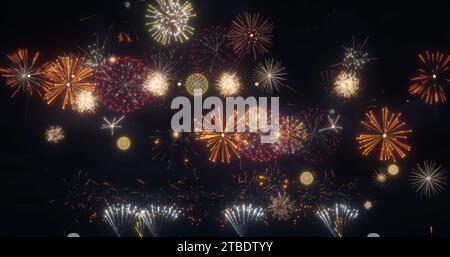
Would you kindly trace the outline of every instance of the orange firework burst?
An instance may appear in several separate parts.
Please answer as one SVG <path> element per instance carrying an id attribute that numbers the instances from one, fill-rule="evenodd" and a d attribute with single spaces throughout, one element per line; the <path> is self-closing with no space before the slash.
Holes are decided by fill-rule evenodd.
<path id="1" fill-rule="evenodd" d="M 447 99 L 444 88 L 450 81 L 449 67 L 450 61 L 450 56 L 439 52 L 431 53 L 427 51 L 418 55 L 419 63 L 420 66 L 417 74 L 411 80 L 412 83 L 409 89 L 409 93 L 412 95 L 416 95 L 420 96 L 421 100 L 428 104 L 437 104 L 446 102 Z"/>
<path id="2" fill-rule="evenodd" d="M 36 92 L 40 97 L 45 88 L 45 79 L 43 74 L 46 64 L 41 65 L 37 65 L 39 57 L 39 51 L 33 55 L 29 55 L 29 51 L 26 49 L 18 49 L 17 51 L 7 56 L 10 62 L 10 66 L 6 68 L 0 68 L 0 73 L 5 79 L 7 86 L 14 90 L 11 96 L 13 98 L 20 92 L 24 93 L 31 96 Z"/>
<path id="3" fill-rule="evenodd" d="M 256 60 L 258 54 L 266 54 L 272 45 L 272 34 L 274 27 L 273 23 L 259 14 L 260 13 L 242 13 L 236 17 L 232 24 L 229 34 L 230 41 L 233 47 L 235 53 L 242 57 L 248 54 L 252 54 Z"/>
<path id="4" fill-rule="evenodd" d="M 91 91 L 94 89 L 95 85 L 92 78 L 92 70 L 84 65 L 83 59 L 72 55 L 58 57 L 55 61 L 51 63 L 45 71 L 45 74 L 48 80 L 49 84 L 48 88 L 46 90 L 45 99 L 49 105 L 57 99 L 62 99 L 61 108 L 64 109 L 68 105 L 74 108 L 75 99 L 77 94 L 82 91 Z"/>
<path id="5" fill-rule="evenodd" d="M 213 162 L 217 162 L 219 159 L 223 163 L 230 163 L 234 156 L 240 159 L 240 137 L 238 133 L 229 133 L 223 132 L 225 133 L 213 132 L 204 132 L 199 135 L 198 140 L 205 141 L 209 150 L 210 154 L 209 161 Z"/>
<path id="6" fill-rule="evenodd" d="M 374 115 L 372 111 L 366 114 L 367 120 L 361 122 L 363 126 L 367 131 L 367 134 L 361 134 L 357 139 L 363 154 L 366 156 L 370 154 L 373 150 L 381 145 L 381 147 L 379 159 L 383 161 L 390 160 L 396 161 L 396 154 L 402 158 L 405 158 L 407 152 L 411 151 L 411 147 L 404 142 L 412 131 L 404 128 L 405 126 L 405 122 L 400 121 L 401 113 L 396 114 L 396 113 L 389 115 L 389 111 L 387 107 L 381 109 L 381 121 Z"/>
<path id="7" fill-rule="evenodd" d="M 223 132 L 216 132 L 215 128 L 216 126 L 212 127 L 209 125 L 201 124 L 204 126 L 203 130 L 204 132 L 198 134 L 197 140 L 206 142 L 207 149 L 208 149 L 210 154 L 209 161 L 214 162 L 230 163 L 235 156 L 239 160 L 241 157 L 241 134 L 233 132 L 227 132 L 229 123 L 237 120 L 237 113 L 235 113 L 225 121 L 224 120 L 220 112 L 210 120 L 219 127 L 223 128 Z"/>

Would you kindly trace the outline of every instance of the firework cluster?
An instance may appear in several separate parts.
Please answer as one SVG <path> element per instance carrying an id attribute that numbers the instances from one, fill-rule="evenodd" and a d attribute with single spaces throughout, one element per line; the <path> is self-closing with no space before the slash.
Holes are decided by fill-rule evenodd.
<path id="1" fill-rule="evenodd" d="M 280 131 L 272 136 L 274 143 L 262 143 L 261 138 L 268 135 L 273 109 L 260 107 L 255 109 L 233 110 L 233 115 L 224 121 L 222 114 L 202 116 L 201 120 L 188 120 L 195 124 L 200 123 L 203 131 L 175 131 L 166 127 L 149 132 L 145 141 L 151 161 L 162 163 L 171 178 L 162 186 L 147 185 L 148 180 L 136 178 L 137 185 L 115 186 L 105 179 L 97 181 L 83 171 L 63 180 L 68 194 L 60 202 L 70 210 L 78 224 L 80 218 L 93 222 L 101 219 L 109 224 L 115 236 L 160 236 L 165 228 L 177 221 L 187 221 L 194 226 L 198 226 L 211 216 L 219 219 L 221 225 L 230 224 L 238 236 L 248 235 L 251 227 L 261 223 L 268 225 L 285 222 L 296 225 L 309 216 L 316 215 L 334 237 L 343 237 L 346 228 L 353 224 L 362 213 L 350 206 L 357 202 L 367 211 L 374 208 L 374 202 L 368 200 L 361 202 L 357 190 L 357 180 L 338 184 L 333 171 L 318 172 L 313 169 L 320 164 L 331 163 L 338 150 L 350 151 L 351 147 L 342 146 L 344 130 L 353 132 L 351 139 L 361 158 L 383 163 L 370 177 L 369 171 L 363 179 L 371 181 L 380 189 L 401 176 L 400 162 L 406 159 L 412 150 L 412 130 L 406 116 L 394 109 L 376 106 L 360 112 L 360 126 L 351 123 L 351 118 L 338 107 L 352 104 L 357 111 L 365 91 L 365 71 L 376 59 L 369 55 L 367 38 L 361 45 L 354 40 L 351 46 L 344 47 L 342 59 L 327 72 L 327 92 L 337 103 L 332 107 L 284 105 L 278 118 Z M 39 97 L 52 108 L 76 112 L 78 118 L 106 113 L 98 118 L 99 123 L 96 127 L 110 135 L 119 154 L 131 153 L 141 142 L 138 135 L 118 135 L 118 132 L 128 131 L 126 122 L 132 119 L 134 113 L 148 111 L 165 112 L 173 96 L 184 96 L 190 99 L 211 96 L 221 99 L 253 93 L 266 97 L 275 96 L 286 88 L 293 97 L 299 92 L 290 86 L 286 63 L 271 56 L 274 45 L 275 23 L 260 13 L 242 12 L 227 24 L 210 26 L 198 30 L 194 28 L 195 6 L 188 0 L 157 0 L 146 4 L 145 24 L 141 24 L 155 44 L 143 54 L 126 54 L 97 40 L 79 52 L 57 53 L 54 59 L 44 60 L 40 53 L 25 49 L 18 49 L 7 55 L 5 67 L 0 68 L 0 73 L 13 98 L 23 93 L 26 97 Z M 427 51 L 418 55 L 419 67 L 409 86 L 409 94 L 429 105 L 444 104 L 447 100 L 446 92 L 450 82 L 450 54 Z M 425 161 L 410 171 L 410 182 L 413 190 L 429 199 L 444 191 L 447 184 L 445 170 L 435 162 Z M 205 163 L 212 172 L 224 168 L 233 170 L 229 176 L 234 181 L 225 188 L 210 188 L 200 178 L 199 163 Z M 68 137 L 62 126 L 49 126 L 43 134 L 46 142 L 56 147 Z M 122 46 L 131 47 L 137 37 L 121 31 L 115 40 Z M 221 132 L 205 128 L 208 120 L 212 127 L 221 127 Z M 239 123 L 246 128 L 246 132 L 236 132 Z M 290 160 L 294 165 L 282 166 Z M 128 1 L 124 8 L 133 8 Z M 143 203 L 139 209 L 134 203 Z"/>

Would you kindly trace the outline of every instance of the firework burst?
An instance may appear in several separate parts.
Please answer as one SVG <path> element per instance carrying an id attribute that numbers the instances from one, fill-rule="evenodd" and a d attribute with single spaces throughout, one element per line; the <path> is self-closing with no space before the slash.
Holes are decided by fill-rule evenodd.
<path id="1" fill-rule="evenodd" d="M 228 30 L 222 27 L 214 26 L 215 27 L 208 28 L 203 31 L 193 40 L 189 57 L 190 62 L 195 70 L 199 70 L 206 71 L 210 74 L 215 74 L 223 70 L 235 70 L 241 60 L 234 52 L 230 45 L 227 34 Z"/>
<path id="2" fill-rule="evenodd" d="M 94 113 L 97 105 L 97 101 L 95 96 L 92 91 L 88 91 L 84 90 L 79 92 L 78 92 L 75 98 L 74 108 L 77 112 L 82 113 L 86 113 L 84 112 L 90 113 Z"/>
<path id="3" fill-rule="evenodd" d="M 261 133 L 242 133 L 241 147 L 242 153 L 245 157 L 247 159 L 253 162 L 258 163 L 268 163 L 279 159 L 285 149 L 284 145 L 282 145 L 283 141 L 279 141 L 275 143 L 271 144 L 266 144 L 261 142 Z"/>
<path id="4" fill-rule="evenodd" d="M 405 157 L 407 152 L 411 151 L 411 147 L 404 142 L 412 131 L 405 128 L 406 123 L 401 121 L 401 113 L 394 113 L 390 115 L 389 114 L 388 108 L 382 108 L 381 113 L 381 119 L 377 118 L 372 111 L 366 114 L 366 119 L 361 122 L 363 126 L 367 131 L 367 134 L 361 134 L 357 139 L 363 154 L 366 156 L 373 152 L 376 148 L 380 148 L 379 160 L 384 161 L 391 160 L 396 161 L 396 156 L 403 158 Z"/>
<path id="5" fill-rule="evenodd" d="M 369 55 L 365 48 L 368 40 L 368 38 L 366 38 L 362 45 L 357 45 L 355 41 L 355 39 L 353 39 L 353 45 L 350 47 L 344 47 L 345 51 L 343 61 L 335 66 L 341 66 L 345 68 L 347 72 L 354 72 L 359 74 L 360 71 L 370 62 L 377 59 L 369 56 Z"/>
<path id="6" fill-rule="evenodd" d="M 111 136 L 114 136 L 114 133 L 116 129 L 118 129 L 122 128 L 122 125 L 120 125 L 123 120 L 125 117 L 126 116 L 122 116 L 118 119 L 114 118 L 111 120 L 105 117 L 103 117 L 104 122 L 101 126 L 101 130 L 109 129 L 111 132 Z"/>
<path id="7" fill-rule="evenodd" d="M 31 96 L 35 93 L 41 96 L 43 92 L 45 92 L 46 85 L 44 71 L 46 68 L 47 64 L 38 65 L 39 56 L 39 52 L 31 55 L 27 49 L 18 49 L 17 51 L 11 54 L 7 55 L 10 63 L 9 67 L 4 68 L 0 68 L 0 73 L 2 77 L 4 77 L 7 86 L 13 90 L 11 97 L 15 97 L 20 92 L 25 94 Z"/>
<path id="8" fill-rule="evenodd" d="M 107 61 L 106 48 L 106 40 L 102 43 L 99 42 L 99 38 L 97 37 L 96 41 L 88 45 L 86 49 L 81 49 L 83 48 L 79 47 L 84 53 L 84 61 L 86 66 L 88 67 L 96 74 L 102 67 Z"/>
<path id="9" fill-rule="evenodd" d="M 159 71 L 152 71 L 147 77 L 147 78 L 144 84 L 144 90 L 148 92 L 154 96 L 161 97 L 166 95 L 168 91 L 169 87 L 169 81 L 168 76 L 166 73 Z"/>
<path id="10" fill-rule="evenodd" d="M 280 118 L 280 133 L 278 139 L 278 143 L 284 147 L 283 152 L 290 155 L 294 154 L 301 150 L 304 145 L 305 141 L 308 136 L 308 133 L 303 122 L 299 119 L 295 117 L 290 116 Z"/>
<path id="11" fill-rule="evenodd" d="M 144 222 L 144 223 L 154 237 L 158 237 L 162 228 L 166 225 L 175 221 L 180 217 L 181 211 L 171 206 L 157 206 L 151 205 L 146 209 L 140 212 L 140 217 Z"/>
<path id="12" fill-rule="evenodd" d="M 255 86 L 263 92 L 271 94 L 275 91 L 279 91 L 281 87 L 285 86 L 285 82 L 287 79 L 287 75 L 286 68 L 282 66 L 281 62 L 276 61 L 273 59 L 267 59 L 263 62 L 258 63 L 253 72 L 252 78 L 255 82 Z"/>
<path id="13" fill-rule="evenodd" d="M 385 169 L 381 169 L 376 171 L 375 172 L 372 177 L 372 180 L 375 185 L 381 188 L 388 182 L 389 178 L 387 173 Z"/>
<path id="14" fill-rule="evenodd" d="M 316 213 L 317 216 L 327 228 L 334 237 L 343 237 L 345 228 L 352 223 L 357 219 L 359 215 L 359 211 L 350 207 L 350 206 L 343 204 L 337 204 L 332 208 L 320 207 Z"/>
<path id="15" fill-rule="evenodd" d="M 342 71 L 337 77 L 334 84 L 333 92 L 338 96 L 344 98 L 352 98 L 357 96 L 360 90 L 360 81 L 356 74 L 357 73 Z"/>
<path id="16" fill-rule="evenodd" d="M 95 84 L 93 81 L 93 77 L 92 70 L 86 66 L 83 59 L 74 55 L 59 56 L 55 61 L 51 63 L 45 71 L 45 75 L 48 81 L 48 87 L 46 90 L 45 99 L 49 105 L 50 104 L 59 99 L 61 100 L 61 108 L 65 109 L 67 105 L 75 109 L 75 99 L 78 93 L 82 91 L 91 91 L 95 89 Z"/>
<path id="17" fill-rule="evenodd" d="M 47 129 L 45 133 L 46 139 L 47 142 L 53 144 L 57 144 L 59 143 L 65 138 L 63 129 L 61 127 L 57 126 L 52 126 L 48 129 Z"/>
<path id="18" fill-rule="evenodd" d="M 289 220 L 294 212 L 296 211 L 295 204 L 291 199 L 289 195 L 288 196 L 286 192 L 281 193 L 279 191 L 276 196 L 271 196 L 269 200 L 269 204 L 267 208 L 268 213 L 272 216 L 271 217 L 277 220 L 281 221 L 285 221 Z"/>
<path id="19" fill-rule="evenodd" d="M 340 135 L 338 126 L 335 125 L 334 130 L 330 121 L 334 121 L 329 114 L 331 112 L 315 108 L 311 108 L 304 111 L 302 111 L 299 117 L 304 124 L 308 135 L 305 140 L 304 146 L 298 154 L 301 158 L 312 161 L 319 161 L 324 159 L 334 153 L 340 141 Z"/>
<path id="20" fill-rule="evenodd" d="M 196 15 L 190 2 L 181 0 L 157 0 L 158 6 L 148 5 L 146 17 L 147 20 L 146 25 L 153 38 L 162 45 L 171 44 L 174 42 L 178 42 L 182 43 L 187 40 L 194 33 L 194 28 L 190 26 L 191 19 L 196 16 Z"/>
<path id="21" fill-rule="evenodd" d="M 258 13 L 243 13 L 238 15 L 233 22 L 229 32 L 229 38 L 234 50 L 236 54 L 242 57 L 249 54 L 252 54 L 256 60 L 258 54 L 267 54 L 272 44 L 273 35 L 272 34 L 274 27 L 273 23 Z"/>
<path id="22" fill-rule="evenodd" d="M 240 80 L 236 73 L 232 73 L 226 72 L 222 74 L 221 74 L 217 82 L 217 88 L 222 96 L 232 96 L 238 94 L 241 89 L 241 85 Z"/>
<path id="23" fill-rule="evenodd" d="M 196 92 L 197 90 L 201 91 L 201 95 L 205 94 L 207 91 L 209 87 L 209 83 L 207 78 L 203 75 L 199 73 L 194 73 L 190 75 L 189 75 L 186 80 L 185 87 L 188 93 L 194 96 L 196 96 Z"/>
<path id="24" fill-rule="evenodd" d="M 427 51 L 418 55 L 419 64 L 420 66 L 416 75 L 411 80 L 412 84 L 409 88 L 409 94 L 419 96 L 421 100 L 428 104 L 437 104 L 447 102 L 447 97 L 445 91 L 445 87 L 447 87 L 450 82 L 449 63 L 450 65 L 450 56 L 439 52 L 431 53 Z"/>
<path id="25" fill-rule="evenodd" d="M 224 210 L 224 214 L 225 218 L 233 227 L 237 234 L 241 237 L 245 236 L 250 226 L 254 225 L 262 220 L 264 216 L 264 212 L 262 208 L 255 207 L 251 204 L 248 205 L 244 204 L 243 205 L 235 206 Z"/>
<path id="26" fill-rule="evenodd" d="M 440 165 L 438 165 L 434 162 L 425 161 L 422 166 L 418 164 L 416 169 L 415 167 L 412 172 L 410 176 L 410 181 L 414 189 L 419 193 L 429 198 L 433 196 L 437 195 L 444 190 L 447 184 L 447 178 L 445 175 L 446 171 L 442 169 Z"/>
<path id="27" fill-rule="evenodd" d="M 148 69 L 141 60 L 125 57 L 117 57 L 116 62 L 112 63 L 108 63 L 104 65 L 98 75 L 96 91 L 101 101 L 106 107 L 112 111 L 120 113 L 130 113 L 140 109 L 149 101 L 149 94 L 144 91 L 144 84 L 148 74 Z"/>
<path id="28" fill-rule="evenodd" d="M 129 205 L 125 205 L 121 204 L 123 205 L 118 205 L 108 206 L 105 210 L 104 214 L 104 218 L 114 231 L 117 237 L 125 236 L 131 231 L 133 226 L 135 222 L 139 217 L 139 211 L 137 207 Z"/>

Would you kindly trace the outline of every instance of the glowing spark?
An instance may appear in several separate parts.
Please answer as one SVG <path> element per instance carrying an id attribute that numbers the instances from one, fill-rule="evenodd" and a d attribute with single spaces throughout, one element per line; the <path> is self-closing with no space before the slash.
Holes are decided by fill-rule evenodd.
<path id="1" fill-rule="evenodd" d="M 417 168 L 413 169 L 413 170 L 410 176 L 410 181 L 414 189 L 421 195 L 423 195 L 429 198 L 433 196 L 437 195 L 445 189 L 447 177 L 445 175 L 446 171 L 441 168 L 441 165 L 438 166 L 435 162 L 431 162 L 425 161 L 423 166 L 417 164 Z"/>
<path id="2" fill-rule="evenodd" d="M 34 54 L 32 58 L 30 58 L 28 49 L 18 49 L 15 53 L 7 55 L 9 60 L 10 64 L 7 68 L 0 68 L 1 77 L 5 77 L 6 85 L 12 89 L 13 89 L 12 98 L 16 96 L 18 92 L 24 93 L 31 96 L 36 92 L 40 97 L 44 91 L 46 86 L 44 74 L 43 72 L 46 68 L 47 64 L 39 65 L 38 66 L 39 52 Z"/>
<path id="3" fill-rule="evenodd" d="M 125 151 L 129 150 L 131 146 L 131 140 L 127 137 L 120 137 L 117 141 L 117 146 L 120 150 Z"/>
<path id="4" fill-rule="evenodd" d="M 428 104 L 438 104 L 446 102 L 447 98 L 444 87 L 449 85 L 450 81 L 449 65 L 450 63 L 450 56 L 439 52 L 431 53 L 427 51 L 418 55 L 419 63 L 419 68 L 417 74 L 411 80 L 412 84 L 409 88 L 409 94 L 420 96 L 421 100 Z"/>
<path id="5" fill-rule="evenodd" d="M 388 166 L 388 174 L 392 176 L 396 176 L 398 175 L 400 170 L 398 165 L 394 164 L 392 164 Z"/>
<path id="6" fill-rule="evenodd" d="M 321 207 L 317 210 L 316 214 L 331 233 L 335 237 L 343 237 L 345 228 L 352 223 L 358 218 L 359 212 L 357 209 L 352 209 L 351 207 L 344 204 L 336 204 L 334 208 L 329 208 Z"/>
<path id="7" fill-rule="evenodd" d="M 117 129 L 119 129 L 123 127 L 120 125 L 121 121 L 126 117 L 124 116 L 123 116 L 118 119 L 114 118 L 113 119 L 112 121 L 109 120 L 105 117 L 103 117 L 103 119 L 105 123 L 102 124 L 101 127 L 102 130 L 107 129 L 111 130 L 111 135 L 114 136 L 114 131 Z"/>
<path id="8" fill-rule="evenodd" d="M 53 126 L 51 126 L 45 133 L 47 142 L 54 144 L 57 144 L 65 138 L 64 133 L 62 128 L 58 126 L 57 127 Z"/>
<path id="9" fill-rule="evenodd" d="M 272 34 L 274 27 L 273 23 L 259 14 L 260 13 L 242 13 L 236 17 L 232 24 L 229 34 L 230 41 L 236 54 L 242 57 L 249 54 L 253 54 L 255 60 L 259 54 L 264 54 L 268 53 L 269 49 L 272 45 Z"/>
<path id="10" fill-rule="evenodd" d="M 95 88 L 95 83 L 93 82 L 92 71 L 91 69 L 85 66 L 83 59 L 72 55 L 58 57 L 55 61 L 51 63 L 45 71 L 45 74 L 49 82 L 49 86 L 45 91 L 45 99 L 49 105 L 56 100 L 61 98 L 61 108 L 65 109 L 67 105 L 71 106 L 74 110 L 75 98 L 77 94 L 84 90 L 91 91 Z"/>
<path id="11" fill-rule="evenodd" d="M 238 94 L 241 86 L 239 77 L 234 73 L 223 73 L 219 78 L 217 82 L 217 87 L 219 91 L 222 96 L 230 96 Z"/>
<path id="12" fill-rule="evenodd" d="M 225 209 L 224 214 L 225 218 L 233 227 L 237 234 L 241 237 L 245 236 L 249 227 L 257 223 L 262 220 L 264 216 L 264 212 L 262 208 L 257 207 L 253 207 L 252 204 L 247 205 L 243 203 L 243 205 Z"/>
<path id="13" fill-rule="evenodd" d="M 363 205 L 366 210 L 371 210 L 373 207 L 373 203 L 370 201 L 365 201 Z"/>
<path id="14" fill-rule="evenodd" d="M 170 0 L 157 0 L 158 6 L 148 5 L 146 17 L 147 20 L 146 25 L 153 38 L 158 42 L 164 45 L 173 43 L 173 41 L 182 43 L 190 37 L 194 33 L 194 28 L 189 25 L 191 18 L 196 16 L 190 1 Z"/>
<path id="15" fill-rule="evenodd" d="M 309 186 L 313 184 L 315 179 L 314 174 L 312 172 L 308 171 L 305 171 L 301 173 L 299 179 L 302 185 L 303 184 L 305 186 Z"/>
<path id="16" fill-rule="evenodd" d="M 357 139 L 363 154 L 366 156 L 373 152 L 378 146 L 380 149 L 379 159 L 383 161 L 391 160 L 396 161 L 396 154 L 401 158 L 405 157 L 407 152 L 411 151 L 411 147 L 404 142 L 412 131 L 410 130 L 404 129 L 406 123 L 400 120 L 401 113 L 397 114 L 394 113 L 390 115 L 389 114 L 388 108 L 382 108 L 381 113 L 381 119 L 379 119 L 374 115 L 372 111 L 366 114 L 367 120 L 361 122 L 364 128 L 366 129 L 368 134 L 361 134 Z"/>

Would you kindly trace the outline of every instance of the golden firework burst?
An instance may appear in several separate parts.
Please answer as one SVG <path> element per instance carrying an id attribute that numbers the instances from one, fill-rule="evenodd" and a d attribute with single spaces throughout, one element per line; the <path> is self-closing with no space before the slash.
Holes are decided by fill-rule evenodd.
<path id="1" fill-rule="evenodd" d="M 367 156 L 373 152 L 378 147 L 380 151 L 379 158 L 382 161 L 393 160 L 395 163 L 396 159 L 396 155 L 403 159 L 412 148 L 405 142 L 412 130 L 405 129 L 406 123 L 401 121 L 401 113 L 392 113 L 390 116 L 388 108 L 382 108 L 381 113 L 381 119 L 377 118 L 372 111 L 366 114 L 366 119 L 361 122 L 366 131 L 364 134 L 362 134 L 356 139 L 358 142 L 362 151 L 363 155 Z"/>
<path id="2" fill-rule="evenodd" d="M 75 108 L 75 97 L 82 90 L 91 91 L 96 87 L 92 77 L 92 70 L 84 65 L 83 59 L 73 55 L 59 56 L 54 62 L 52 62 L 44 72 L 49 83 L 48 87 L 45 92 L 45 99 L 49 105 L 50 104 L 59 99 L 61 99 L 61 108 L 64 109 L 68 106 Z"/>
<path id="3" fill-rule="evenodd" d="M 86 113 L 84 112 L 90 113 L 94 113 L 97 105 L 97 100 L 92 91 L 83 90 L 79 92 L 78 92 L 75 98 L 75 101 L 74 108 L 77 112 L 82 113 Z"/>
<path id="4" fill-rule="evenodd" d="M 385 169 L 380 169 L 376 171 L 375 171 L 372 177 L 372 180 L 375 185 L 381 188 L 382 187 L 388 182 L 389 178 L 387 173 Z"/>
<path id="5" fill-rule="evenodd" d="M 209 151 L 209 161 L 214 162 L 230 163 L 233 158 L 241 159 L 240 148 L 240 135 L 237 133 L 230 133 L 208 132 L 204 132 L 198 136 L 197 140 L 206 142 L 206 145 Z"/>
<path id="6" fill-rule="evenodd" d="M 202 95 L 206 93 L 208 89 L 209 85 L 208 79 L 202 74 L 198 73 L 194 73 L 190 75 L 189 75 L 187 79 L 186 80 L 185 86 L 188 93 L 194 96 L 198 95 Z M 198 93 L 195 91 L 199 91 Z"/>
<path id="7" fill-rule="evenodd" d="M 278 138 L 278 142 L 283 149 L 284 153 L 292 155 L 296 153 L 301 150 L 309 134 L 303 122 L 299 119 L 292 116 L 289 116 L 281 118 L 280 123 L 280 130 Z"/>
<path id="8" fill-rule="evenodd" d="M 224 72 L 219 78 L 217 82 L 217 87 L 219 91 L 222 96 L 229 96 L 236 95 L 240 90 L 241 86 L 240 79 L 237 75 L 238 74 L 234 73 Z"/>
<path id="9" fill-rule="evenodd" d="M 169 87 L 168 75 L 163 72 L 154 71 L 149 74 L 144 84 L 144 90 L 148 92 L 154 96 L 161 97 L 166 95 L 168 91 Z"/>
<path id="10" fill-rule="evenodd" d="M 357 96 L 360 90 L 360 80 L 354 72 L 350 72 L 342 71 L 337 77 L 334 84 L 333 92 L 338 96 L 344 98 L 352 98 Z"/>

